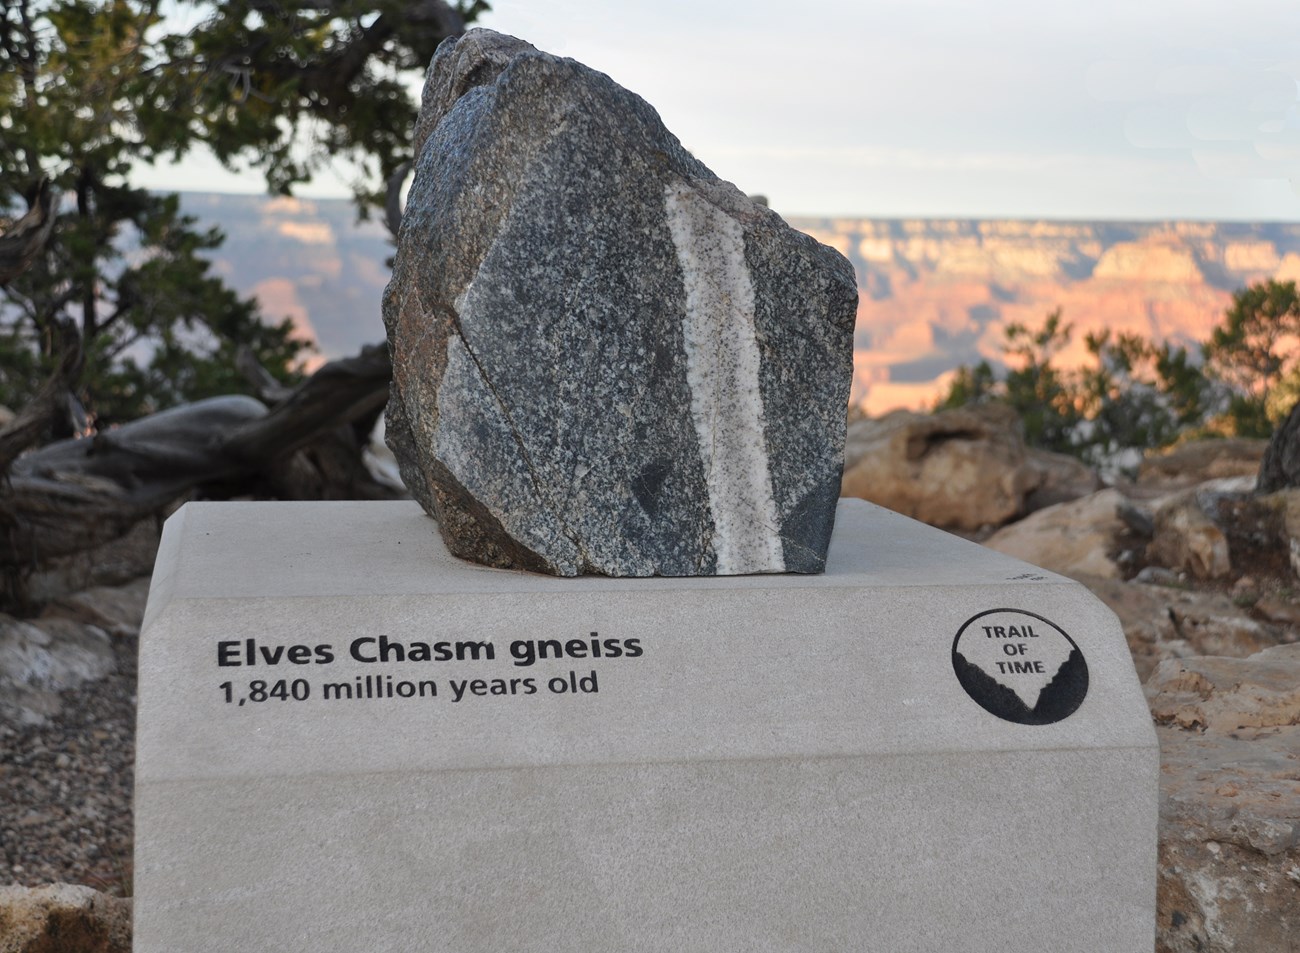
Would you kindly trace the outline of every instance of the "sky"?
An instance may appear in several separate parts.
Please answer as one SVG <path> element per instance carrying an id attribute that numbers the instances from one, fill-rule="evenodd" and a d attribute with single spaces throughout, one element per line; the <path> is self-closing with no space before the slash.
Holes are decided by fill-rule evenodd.
<path id="1" fill-rule="evenodd" d="M 814 0 L 780 3 L 764 0 L 495 0 L 478 25 L 514 34 L 549 52 L 577 58 L 646 98 L 680 140 L 718 175 L 768 199 L 781 214 L 868 217 L 1300 221 L 1300 4 L 1287 0 Z M 208 163 L 192 162 L 179 169 L 152 172 L 141 183 L 159 188 L 260 191 L 259 178 L 225 176 Z M 322 181 L 303 191 L 312 195 L 347 194 L 341 183 Z"/>

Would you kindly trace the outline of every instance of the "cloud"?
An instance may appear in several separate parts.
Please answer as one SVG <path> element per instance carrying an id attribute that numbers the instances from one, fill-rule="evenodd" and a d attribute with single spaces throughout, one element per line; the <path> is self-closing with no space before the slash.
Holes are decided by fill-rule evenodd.
<path id="1" fill-rule="evenodd" d="M 1142 60 L 1096 62 L 1089 68 L 1085 83 L 1090 94 L 1097 100 L 1125 105 L 1124 132 L 1128 143 L 1141 150 L 1171 150 L 1189 157 L 1203 175 L 1212 178 L 1300 180 L 1300 44 L 1283 47 L 1271 40 L 1253 49 L 1218 47 L 1161 50 Z"/>

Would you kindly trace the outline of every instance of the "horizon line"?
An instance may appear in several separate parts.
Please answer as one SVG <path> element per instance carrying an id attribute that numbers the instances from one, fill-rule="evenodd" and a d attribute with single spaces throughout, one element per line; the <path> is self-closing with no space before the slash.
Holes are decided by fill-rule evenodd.
<path id="1" fill-rule="evenodd" d="M 1286 218 L 1170 217 L 1163 218 L 1118 216 L 1089 218 L 1047 214 L 1036 216 L 998 214 L 895 214 L 800 212 L 776 212 L 784 219 L 850 220 L 888 222 L 1007 222 L 1071 224 L 1179 225 L 1265 225 L 1300 226 L 1300 218 Z M 297 201 L 334 202 L 356 205 L 354 197 L 344 195 L 296 194 L 284 195 L 268 192 L 207 189 L 166 189 L 148 188 L 144 190 L 158 194 L 199 195 L 271 200 L 286 199 Z"/>

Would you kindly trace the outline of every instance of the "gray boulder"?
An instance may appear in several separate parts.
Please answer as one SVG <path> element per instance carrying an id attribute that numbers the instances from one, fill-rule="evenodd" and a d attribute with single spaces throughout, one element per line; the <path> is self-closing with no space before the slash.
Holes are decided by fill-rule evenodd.
<path id="1" fill-rule="evenodd" d="M 41 725 L 60 712 L 62 702 L 61 693 L 110 674 L 117 667 L 111 639 L 103 629 L 66 618 L 54 617 L 22 621 L 0 612 L 0 724 Z"/>
<path id="2" fill-rule="evenodd" d="M 395 368 L 386 432 L 408 488 L 434 517 L 452 553 L 489 565 L 569 575 L 588 573 L 628 576 L 822 571 L 840 482 L 857 292 L 851 264 L 720 179 L 683 149 L 647 103 L 596 71 L 491 31 L 476 30 L 441 45 L 429 70 L 416 137 L 416 167 L 383 311 Z"/>

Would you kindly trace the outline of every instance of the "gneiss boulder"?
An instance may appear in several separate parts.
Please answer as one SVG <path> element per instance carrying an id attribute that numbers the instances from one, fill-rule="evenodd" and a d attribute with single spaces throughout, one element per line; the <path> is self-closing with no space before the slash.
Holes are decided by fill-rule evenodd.
<path id="1" fill-rule="evenodd" d="M 839 488 L 857 292 L 851 264 L 717 177 L 682 148 L 649 105 L 599 72 L 491 31 L 475 30 L 441 45 L 428 73 L 415 143 L 417 159 L 384 312 L 395 369 L 386 430 L 406 484 L 438 524 L 452 553 L 487 564 L 567 575 L 698 575 L 822 571 Z"/>

